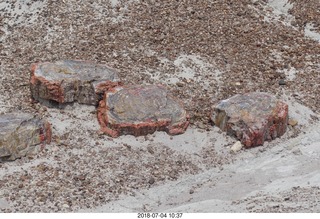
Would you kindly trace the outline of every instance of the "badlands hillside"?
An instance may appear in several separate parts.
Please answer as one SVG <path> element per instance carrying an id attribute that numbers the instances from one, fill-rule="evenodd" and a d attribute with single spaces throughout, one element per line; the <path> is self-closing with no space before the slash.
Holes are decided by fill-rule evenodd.
<path id="1" fill-rule="evenodd" d="M 233 212 L 320 212 L 320 0 L 134 0 L 0 0 L 0 115 L 15 112 L 31 113 L 49 121 L 52 127 L 52 142 L 39 153 L 8 162 L 0 162 L 0 212 Z M 30 67 L 32 63 L 66 60 L 87 60 L 107 65 L 117 70 L 122 83 L 132 85 L 163 84 L 176 98 L 181 100 L 190 116 L 190 125 L 184 134 L 172 136 L 162 132 L 136 137 L 129 135 L 112 138 L 100 132 L 95 107 L 76 103 L 63 108 L 48 107 L 32 100 L 30 89 Z M 289 107 L 289 119 L 296 122 L 288 126 L 287 132 L 281 137 L 257 147 L 232 152 L 231 147 L 238 140 L 229 136 L 213 125 L 209 118 L 213 108 L 219 101 L 235 95 L 256 91 L 267 92 L 287 103 Z"/>

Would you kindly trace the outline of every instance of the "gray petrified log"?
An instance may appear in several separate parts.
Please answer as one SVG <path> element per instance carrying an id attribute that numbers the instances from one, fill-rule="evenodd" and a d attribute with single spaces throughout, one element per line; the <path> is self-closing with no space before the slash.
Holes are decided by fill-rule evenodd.
<path id="1" fill-rule="evenodd" d="M 105 65 L 93 63 L 94 62 L 86 61 L 64 60 L 52 63 L 48 62 L 40 63 L 36 63 L 31 66 L 31 81 L 30 79 L 32 97 L 36 100 L 42 102 L 55 102 L 59 104 L 77 102 L 82 104 L 97 105 L 99 100 L 101 99 L 104 92 L 120 84 L 120 81 L 116 71 Z"/>
<path id="2" fill-rule="evenodd" d="M 0 115 L 0 161 L 9 160 L 14 160 L 23 156 L 33 154 L 42 149 L 46 144 L 50 143 L 51 139 L 51 128 L 50 124 L 46 121 L 42 119 L 38 118 L 31 114 L 27 113 L 11 113 L 7 114 Z"/>
<path id="3" fill-rule="evenodd" d="M 122 135 L 130 134 L 135 136 L 146 135 L 158 131 L 165 131 L 169 134 L 174 135 L 183 133 L 186 129 L 189 123 L 189 116 L 181 103 L 170 95 L 166 89 L 160 85 L 135 85 L 137 86 L 118 87 L 112 91 L 105 92 L 104 98 L 100 102 L 98 110 L 98 118 L 102 131 L 110 136 L 115 137 Z"/>
<path id="4" fill-rule="evenodd" d="M 236 95 L 228 99 L 220 101 L 215 107 L 211 116 L 212 121 L 220 128 L 228 134 L 235 137 L 240 140 L 245 147 L 251 147 L 261 145 L 263 145 L 264 141 L 269 141 L 281 136 L 286 132 L 288 117 L 288 105 L 269 94 L 261 92 L 254 92 L 241 95 L 241 94 Z"/>

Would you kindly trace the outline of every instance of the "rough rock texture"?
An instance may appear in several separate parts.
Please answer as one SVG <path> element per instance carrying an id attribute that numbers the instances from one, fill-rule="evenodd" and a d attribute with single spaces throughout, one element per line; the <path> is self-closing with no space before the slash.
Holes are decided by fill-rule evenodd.
<path id="1" fill-rule="evenodd" d="M 34 99 L 40 101 L 53 101 L 59 103 L 71 103 L 77 101 L 78 103 L 94 105 L 98 104 L 99 98 L 102 96 L 103 92 L 115 86 L 119 85 L 119 78 L 116 71 L 104 65 L 86 61 L 63 60 L 52 63 L 47 62 L 41 63 L 33 64 L 31 68 L 31 92 Z"/>
<path id="2" fill-rule="evenodd" d="M 240 140 L 245 147 L 251 147 L 261 145 L 263 144 L 265 140 L 271 140 L 284 134 L 287 128 L 288 114 L 288 105 L 278 100 L 274 97 L 266 93 L 258 92 L 254 92 L 241 95 L 236 95 L 226 100 L 223 100 L 216 105 L 211 120 L 224 131 Z"/>
<path id="3" fill-rule="evenodd" d="M 181 134 L 185 131 L 189 123 L 189 117 L 186 112 L 181 103 L 177 102 L 173 97 L 169 95 L 166 89 L 160 85 L 149 85 L 145 86 L 118 87 L 111 92 L 106 92 L 102 101 L 100 101 L 98 112 L 98 119 L 103 132 L 113 137 L 129 134 L 136 136 L 146 135 L 158 131 L 165 131 L 171 135 Z"/>
<path id="4" fill-rule="evenodd" d="M 50 143 L 51 139 L 51 127 L 49 123 L 41 119 L 35 117 L 31 114 L 23 113 L 12 113 L 8 114 L 0 115 L 0 161 L 9 160 L 14 160 L 23 156 L 29 155 L 35 153 L 43 148 L 46 143 Z"/>

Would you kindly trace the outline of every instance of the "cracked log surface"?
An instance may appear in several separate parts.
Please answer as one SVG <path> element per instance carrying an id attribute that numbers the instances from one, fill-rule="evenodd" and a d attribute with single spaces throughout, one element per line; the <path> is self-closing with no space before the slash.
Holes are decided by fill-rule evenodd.
<path id="1" fill-rule="evenodd" d="M 51 139 L 51 127 L 49 123 L 39 118 L 35 117 L 31 114 L 25 113 L 7 113 L 9 114 L 0 115 L 0 161 L 14 160 L 23 156 L 29 155 L 33 154 L 42 149 L 46 143 L 50 143 Z"/>
<path id="2" fill-rule="evenodd" d="M 278 100 L 273 96 L 269 94 L 261 92 L 254 92 L 241 95 L 239 94 L 225 100 L 220 101 L 215 107 L 211 117 L 212 121 L 220 128 L 228 134 L 237 138 L 247 147 L 262 145 L 266 140 L 269 141 L 281 136 L 286 132 L 288 117 L 288 105 L 285 103 Z"/>
<path id="3" fill-rule="evenodd" d="M 142 86 L 138 86 L 118 87 L 112 91 L 106 92 L 102 101 L 100 101 L 98 112 L 98 118 L 102 131 L 110 136 L 115 137 L 128 134 L 136 136 L 146 135 L 158 131 L 165 131 L 171 135 L 181 134 L 185 131 L 189 123 L 189 117 L 186 111 L 180 102 L 174 99 L 162 85 L 150 85 Z"/>
<path id="4" fill-rule="evenodd" d="M 82 104 L 97 105 L 103 94 L 103 92 L 120 84 L 119 78 L 116 71 L 108 67 L 108 66 L 87 61 L 64 60 L 52 63 L 48 62 L 32 64 L 31 69 L 31 93 L 33 98 L 38 101 L 45 103 L 47 102 L 59 104 L 77 102 Z"/>

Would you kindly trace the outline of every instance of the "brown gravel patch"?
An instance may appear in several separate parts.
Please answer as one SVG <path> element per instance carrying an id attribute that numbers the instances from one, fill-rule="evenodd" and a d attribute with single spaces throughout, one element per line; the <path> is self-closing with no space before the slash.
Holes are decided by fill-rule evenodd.
<path id="1" fill-rule="evenodd" d="M 293 23 L 293 25 L 297 26 L 302 29 L 305 27 L 306 23 L 309 23 L 313 25 L 315 31 L 320 32 L 320 2 L 317 0 L 291 0 L 288 2 L 293 3 L 293 8 L 288 12 L 291 14 L 295 16 L 295 20 Z"/>
<path id="2" fill-rule="evenodd" d="M 11 202 L 15 212 L 68 212 L 98 206 L 115 199 L 119 198 L 120 195 L 130 195 L 135 196 L 135 190 L 141 189 L 160 184 L 164 181 L 169 181 L 176 180 L 184 174 L 195 174 L 199 172 L 200 168 L 192 162 L 190 157 L 183 155 L 163 146 L 159 147 L 153 146 L 143 149 L 133 149 L 128 144 L 122 147 L 104 148 L 98 148 L 84 151 L 68 148 L 64 151 L 59 151 L 53 154 L 53 161 L 43 162 L 35 166 L 31 167 L 29 171 L 19 172 L 4 176 L 0 181 L 1 191 L 1 195 Z M 11 212 L 12 210 L 0 208 L 0 212 Z M 43 158 L 47 154 L 42 154 Z"/>
<path id="3" fill-rule="evenodd" d="M 318 197 L 320 192 L 320 188 L 317 186 L 304 187 L 296 186 L 298 187 L 293 187 L 289 190 L 281 192 L 274 196 L 263 193 L 257 194 L 256 196 L 247 198 L 241 201 L 236 201 L 232 204 L 238 204 L 245 201 L 247 207 L 246 208 L 248 212 L 261 213 L 299 213 L 297 212 L 304 213 L 319 213 L 319 204 Z"/>
<path id="4" fill-rule="evenodd" d="M 87 1 L 79 5 L 69 1 L 64 4 L 49 0 L 47 8 L 40 13 L 36 25 L 28 26 L 14 26 L 4 25 L 10 33 L 3 41 L 2 69 L 8 76 L 3 79 L 3 86 L 10 84 L 9 93 L 12 97 L 12 106 L 21 105 L 15 100 L 22 99 L 28 100 L 30 94 L 28 90 L 29 66 L 32 62 L 43 61 L 52 61 L 60 59 L 72 59 L 93 60 L 100 63 L 106 63 L 119 70 L 121 76 L 125 83 L 130 84 L 152 83 L 156 82 L 146 72 L 158 71 L 162 73 L 175 74 L 176 68 L 172 63 L 180 54 L 190 54 L 199 55 L 209 63 L 214 63 L 216 68 L 222 72 L 222 83 L 218 85 L 212 75 L 208 74 L 205 78 L 213 82 L 206 90 L 192 80 L 180 87 L 176 85 L 170 85 L 171 90 L 184 101 L 192 117 L 192 122 L 200 121 L 207 124 L 212 104 L 219 100 L 238 93 L 253 91 L 265 91 L 275 94 L 287 89 L 300 101 L 318 112 L 319 98 L 315 98 L 319 90 L 319 84 L 315 82 L 320 80 L 318 63 L 320 50 L 319 43 L 305 38 L 302 32 L 285 26 L 280 23 L 276 24 L 266 22 L 262 19 L 265 12 L 261 9 L 265 1 L 252 2 L 248 0 L 243 0 L 235 2 L 223 1 L 160 1 L 133 1 L 126 8 L 122 2 L 118 7 L 113 8 L 104 1 L 94 3 Z M 279 80 L 286 77 L 281 71 L 295 67 L 298 75 L 294 81 L 287 81 L 285 86 L 279 86 Z M 161 63 L 160 58 L 167 58 L 170 62 L 166 66 Z M 274 53 L 281 55 L 281 61 L 275 58 Z M 7 13 L 3 17 L 11 17 Z M 145 54 L 150 50 L 153 54 Z M 12 86 L 11 81 L 17 82 Z M 114 20 L 121 15 L 121 19 Z M 17 90 L 22 92 L 11 92 Z"/>

